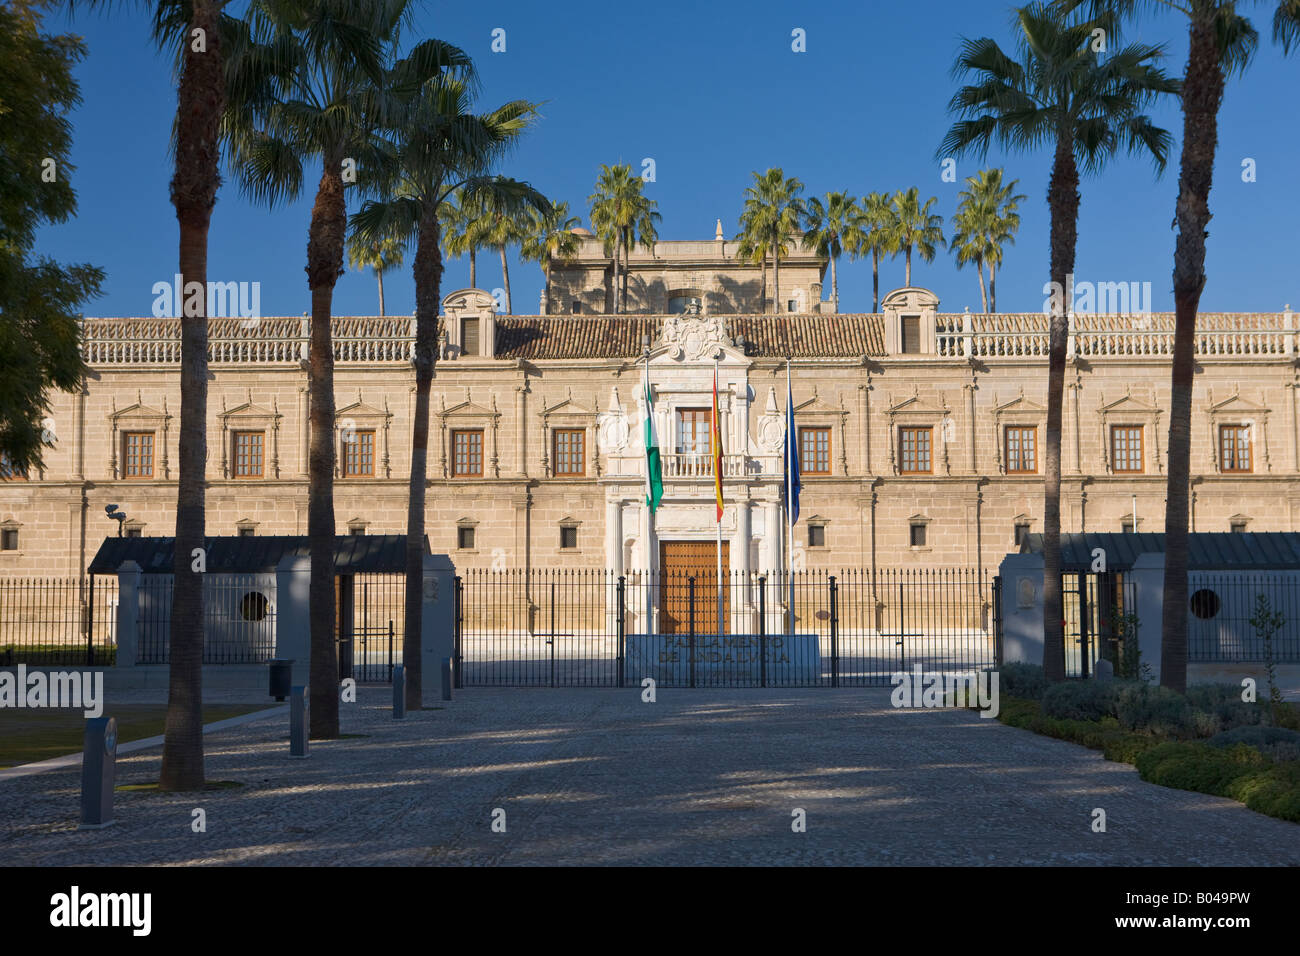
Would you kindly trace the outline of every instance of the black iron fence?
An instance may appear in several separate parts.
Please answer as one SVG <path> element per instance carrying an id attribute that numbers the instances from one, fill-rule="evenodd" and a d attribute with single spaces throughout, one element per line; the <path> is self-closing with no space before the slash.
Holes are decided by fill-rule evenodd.
<path id="1" fill-rule="evenodd" d="M 215 574 L 204 577 L 204 643 L 203 664 L 247 664 L 268 662 L 275 656 L 276 610 L 274 574 Z M 139 619 L 137 664 L 168 664 L 174 587 L 172 575 L 141 575 L 138 593 Z"/>
<path id="2" fill-rule="evenodd" d="M 604 569 L 469 570 L 457 579 L 456 677 L 461 685 L 626 686 L 648 677 L 666 686 L 846 686 L 890 683 L 891 675 L 920 666 L 923 672 L 970 672 L 995 664 L 992 573 L 968 568 L 776 572 L 772 574 L 691 572 L 668 570 L 619 575 Z"/>
<path id="3" fill-rule="evenodd" d="M 1243 572 L 1193 572 L 1189 574 L 1188 659 L 1193 662 L 1263 662 L 1271 658 L 1276 663 L 1300 663 L 1300 571 Z"/>
<path id="4" fill-rule="evenodd" d="M 391 682 L 394 665 L 401 659 L 404 630 L 405 575 L 388 573 L 362 573 L 339 577 L 336 588 L 338 612 L 337 623 L 338 650 L 341 678 L 352 678 L 360 682 Z"/>
<path id="5" fill-rule="evenodd" d="M 0 667 L 20 664 L 39 665 L 111 666 L 114 662 L 117 598 L 117 583 L 115 578 L 0 578 Z"/>

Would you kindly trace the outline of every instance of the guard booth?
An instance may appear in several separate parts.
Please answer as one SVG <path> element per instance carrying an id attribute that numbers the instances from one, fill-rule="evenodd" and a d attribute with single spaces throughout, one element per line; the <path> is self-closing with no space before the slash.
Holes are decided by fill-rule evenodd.
<path id="1" fill-rule="evenodd" d="M 277 656 L 277 569 L 285 558 L 309 558 L 310 548 L 307 536 L 212 536 L 204 539 L 204 664 L 264 664 Z M 335 634 L 341 678 L 362 681 L 391 681 L 393 665 L 400 656 L 404 629 L 405 535 L 348 535 L 335 537 Z M 126 561 L 140 566 L 138 664 L 165 664 L 168 660 L 173 581 L 174 538 L 170 537 L 106 538 L 88 568 L 92 587 L 95 576 L 116 574 Z M 430 553 L 426 536 L 423 553 Z"/>

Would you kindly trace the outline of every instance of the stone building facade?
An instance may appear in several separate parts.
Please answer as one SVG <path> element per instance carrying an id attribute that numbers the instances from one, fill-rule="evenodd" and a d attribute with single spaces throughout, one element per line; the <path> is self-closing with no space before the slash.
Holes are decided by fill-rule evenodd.
<path id="1" fill-rule="evenodd" d="M 722 529 L 731 570 L 779 568 L 786 545 L 780 483 L 788 355 L 803 468 L 803 494 L 793 542 L 796 563 L 809 568 L 968 566 L 992 570 L 1025 533 L 1042 531 L 1042 477 L 1046 416 L 1046 319 L 1042 314 L 952 315 L 925 289 L 905 287 L 886 296 L 880 314 L 683 314 L 502 316 L 482 289 L 447 295 L 432 403 L 427 525 L 432 550 L 449 553 L 458 567 L 589 567 L 631 571 L 664 562 L 668 547 L 712 548 L 715 531 L 706 424 L 716 362 L 720 390 L 726 506 Z M 53 393 L 44 470 L 0 481 L 0 576 L 75 575 L 118 526 L 104 515 L 109 503 L 125 512 L 124 534 L 173 534 L 179 415 L 179 327 L 174 319 L 108 318 L 85 320 L 88 375 L 80 394 Z M 1288 313 L 1201 316 L 1193 413 L 1193 526 L 1198 531 L 1291 531 L 1300 527 L 1297 324 Z M 1063 525 L 1065 531 L 1163 530 L 1172 315 L 1074 317 L 1064 408 Z M 304 534 L 307 529 L 307 319 L 211 319 L 207 473 L 209 534 Z M 339 533 L 403 533 L 414 388 L 409 317 L 334 319 L 338 470 L 334 490 Z M 645 505 L 642 389 L 647 362 L 664 461 L 665 500 L 653 520 Z"/>

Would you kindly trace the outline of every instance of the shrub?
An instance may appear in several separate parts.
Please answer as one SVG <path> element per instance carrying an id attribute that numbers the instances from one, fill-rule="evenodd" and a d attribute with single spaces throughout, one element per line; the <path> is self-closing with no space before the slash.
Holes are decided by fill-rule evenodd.
<path id="1" fill-rule="evenodd" d="M 1157 745 L 1136 756 L 1136 764 L 1142 779 L 1161 785 L 1227 797 L 1240 801 L 1253 810 L 1282 819 L 1300 822 L 1300 761 L 1274 763 L 1254 748 L 1242 743 L 1216 748 L 1203 742 L 1170 742 Z"/>
<path id="2" fill-rule="evenodd" d="M 1042 666 L 1033 664 L 1020 662 L 1004 663 L 998 670 L 999 676 L 999 695 L 1039 701 L 1047 687 L 1047 682 Z"/>
<path id="3" fill-rule="evenodd" d="M 1195 714 L 1195 728 L 1201 736 L 1209 736 L 1239 727 L 1260 725 L 1265 715 L 1265 707 L 1258 703 L 1241 700 L 1242 687 L 1230 684 L 1200 684 L 1189 686 L 1186 697 Z"/>
<path id="4" fill-rule="evenodd" d="M 1130 731 L 1141 731 L 1159 736 L 1182 737 L 1190 735 L 1194 728 L 1193 713 L 1187 699 L 1176 692 L 1158 685 L 1125 682 L 1118 685 L 1114 699 L 1115 714 L 1121 727 Z"/>
<path id="5" fill-rule="evenodd" d="M 1220 747 L 1230 747 L 1241 744 L 1252 747 L 1274 760 L 1293 760 L 1300 759 L 1300 732 L 1290 729 L 1267 726 L 1243 726 L 1216 735 L 1206 742 L 1209 746 Z"/>
<path id="6" fill-rule="evenodd" d="M 1061 682 L 1050 686 L 1044 692 L 1042 698 L 1042 711 L 1046 716 L 1072 720 L 1097 721 L 1106 716 L 1114 716 L 1114 702 L 1117 686 L 1115 682 L 1103 682 L 1095 680 Z"/>

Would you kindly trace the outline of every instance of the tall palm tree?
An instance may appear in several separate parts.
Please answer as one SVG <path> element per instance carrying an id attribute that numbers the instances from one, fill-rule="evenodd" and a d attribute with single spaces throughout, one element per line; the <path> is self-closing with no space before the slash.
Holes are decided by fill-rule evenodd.
<path id="1" fill-rule="evenodd" d="M 387 126 L 392 140 L 388 160 L 368 188 L 380 198 L 367 201 L 352 218 L 353 229 L 367 242 L 386 237 L 415 241 L 413 275 L 416 291 L 415 402 L 408 504 L 403 657 L 407 708 L 418 709 L 422 704 L 421 618 L 431 383 L 434 369 L 443 262 L 441 227 L 445 207 L 459 191 L 461 204 L 491 203 L 495 208 L 515 212 L 530 206 L 544 213 L 550 212 L 547 200 L 525 183 L 488 174 L 494 165 L 536 121 L 536 104 L 516 100 L 483 115 L 473 113 L 473 65 L 462 52 L 449 48 L 442 61 L 457 67 L 424 84 L 417 99 Z"/>
<path id="2" fill-rule="evenodd" d="M 444 250 L 448 256 L 457 257 L 468 254 L 470 269 L 469 286 L 477 288 L 476 262 L 477 252 L 483 246 L 482 231 L 484 212 L 479 202 L 467 200 L 458 193 L 440 207 L 440 226 Z"/>
<path id="3" fill-rule="evenodd" d="M 759 313 L 766 313 L 767 295 L 767 274 L 768 244 L 767 240 L 759 237 L 758 231 L 750 228 L 746 213 L 741 216 L 741 232 L 737 238 L 738 242 L 736 249 L 735 256 L 738 261 L 761 265 Z"/>
<path id="4" fill-rule="evenodd" d="M 1019 224 L 1018 204 L 1027 197 L 1013 193 L 1018 180 L 1004 185 L 1002 169 L 987 169 L 966 180 L 968 188 L 960 193 L 958 211 L 953 218 L 954 232 L 950 245 L 956 256 L 958 266 L 974 262 L 977 268 L 984 312 L 996 311 L 994 288 L 995 269 L 1001 264 L 1003 244 L 1012 243 Z M 987 266 L 990 271 L 986 289 L 983 269 Z"/>
<path id="5" fill-rule="evenodd" d="M 1150 8 L 1173 7 L 1189 18 L 1189 53 L 1182 85 L 1183 135 L 1175 219 L 1178 229 L 1174 258 L 1175 335 L 1172 360 L 1165 526 L 1165 560 L 1161 640 L 1161 684 L 1183 693 L 1186 688 L 1187 647 L 1189 498 L 1192 394 L 1195 370 L 1195 324 L 1205 280 L 1206 240 L 1210 218 L 1209 197 L 1217 148 L 1217 123 L 1227 78 L 1246 69 L 1257 43 L 1257 31 L 1230 0 L 1189 0 L 1183 4 L 1151 3 Z M 1300 45 L 1300 0 L 1267 0 L 1273 11 L 1273 36 L 1287 54 Z M 1146 5 L 1138 0 L 1093 0 L 1092 15 L 1129 14 Z M 1059 4 L 1067 12 L 1083 5 L 1083 0 Z"/>
<path id="6" fill-rule="evenodd" d="M 807 214 L 807 207 L 801 196 L 804 187 L 801 181 L 794 177 L 786 178 L 781 168 L 770 168 L 764 173 L 752 172 L 754 183 L 745 190 L 745 206 L 740 219 L 741 232 L 738 238 L 746 249 L 756 249 L 763 245 L 773 258 L 774 312 L 782 312 L 780 296 L 779 273 L 780 258 L 789 252 L 791 235 L 800 234 Z"/>
<path id="7" fill-rule="evenodd" d="M 894 255 L 905 255 L 905 286 L 911 287 L 912 252 L 917 251 L 925 262 L 933 262 L 938 248 L 945 245 L 942 216 L 931 212 L 931 208 L 937 201 L 937 197 L 930 197 L 922 204 L 919 199 L 919 187 L 913 187 L 908 190 L 897 192 L 892 199 L 894 212 L 893 235 Z"/>
<path id="8" fill-rule="evenodd" d="M 628 261 L 632 245 L 640 245 L 651 250 L 657 239 L 657 224 L 661 219 L 656 202 L 643 195 L 643 179 L 633 174 L 630 164 L 602 165 L 594 192 L 588 197 L 592 224 L 597 236 L 603 240 L 606 252 L 613 257 L 613 312 L 625 312 L 627 307 L 628 283 Z"/>
<path id="9" fill-rule="evenodd" d="M 379 314 L 382 318 L 385 314 L 385 303 L 383 277 L 385 273 L 403 264 L 405 247 L 400 241 L 390 238 L 386 238 L 369 242 L 362 242 L 354 233 L 349 239 L 347 248 L 349 264 L 355 269 L 373 269 L 378 282 Z"/>
<path id="10" fill-rule="evenodd" d="M 483 245 L 497 250 L 502 268 L 506 314 L 513 314 L 510 280 L 508 267 L 507 250 L 509 246 L 523 243 L 526 237 L 529 224 L 527 214 L 510 198 L 504 199 L 505 206 L 495 200 L 508 195 L 504 191 L 497 193 L 484 193 L 484 215 L 479 228 Z"/>
<path id="11" fill-rule="evenodd" d="M 554 263 L 569 260 L 577 254 L 580 245 L 579 238 L 571 231 L 581 225 L 581 219 L 569 215 L 568 202 L 554 203 L 550 212 L 545 214 L 533 209 L 528 210 L 529 221 L 526 236 L 521 247 L 521 255 L 525 260 L 538 262 L 544 271 L 545 279 L 544 292 L 547 305 L 546 312 L 550 312 L 551 283 L 552 267 Z"/>
<path id="12" fill-rule="evenodd" d="M 1177 91 L 1179 85 L 1156 65 L 1164 48 L 1145 44 L 1132 44 L 1107 55 L 1093 51 L 1093 30 L 1102 29 L 1112 36 L 1115 18 L 1106 16 L 1086 20 L 1063 17 L 1041 2 L 1017 10 L 1017 56 L 1008 55 L 992 38 L 964 39 L 953 73 L 960 77 L 973 75 L 975 83 L 961 87 L 950 101 L 950 111 L 959 117 L 940 146 L 939 156 L 954 156 L 973 151 L 985 156 L 992 143 L 1019 152 L 1051 145 L 1054 156 L 1047 198 L 1051 214 L 1049 279 L 1059 294 L 1052 297 L 1049 330 L 1048 397 L 1044 477 L 1044 668 L 1049 680 L 1063 680 L 1065 673 L 1060 557 L 1060 484 L 1062 407 L 1070 303 L 1063 301 L 1074 269 L 1079 205 L 1079 164 L 1088 172 L 1098 171 L 1121 150 L 1148 154 L 1162 170 L 1172 141 L 1169 132 L 1159 128 L 1141 111 L 1159 95 Z"/>
<path id="13" fill-rule="evenodd" d="M 882 256 L 893 256 L 898 252 L 896 242 L 898 232 L 894 207 L 890 197 L 884 193 L 874 192 L 863 197 L 860 203 L 855 229 L 847 246 L 851 255 L 855 257 L 870 255 L 872 260 L 873 280 L 873 313 L 879 312 L 879 263 Z"/>
<path id="14" fill-rule="evenodd" d="M 804 247 L 812 249 L 819 255 L 829 258 L 832 280 L 832 299 L 834 311 L 839 312 L 837 272 L 837 260 L 846 247 L 859 244 L 860 216 L 855 197 L 842 192 L 827 193 L 825 205 L 818 197 L 811 198 L 807 205 L 807 231 L 804 237 Z"/>
<path id="15" fill-rule="evenodd" d="M 310 557 L 310 730 L 312 738 L 337 738 L 339 731 L 338 661 L 335 640 L 335 520 L 332 483 L 335 467 L 332 308 L 333 289 L 342 272 L 347 221 L 344 172 L 353 162 L 364 171 L 378 154 L 374 129 L 399 84 L 384 71 L 410 13 L 408 0 L 253 0 L 248 13 L 253 36 L 261 48 L 275 51 L 279 68 L 258 96 L 227 116 L 231 134 L 231 163 L 247 196 L 270 207 L 299 198 L 308 164 L 320 163 L 321 169 L 308 231 L 307 273 L 312 305 L 308 369 L 310 416 L 308 528 Z M 442 50 L 437 41 L 426 41 L 415 49 L 428 60 Z"/>

